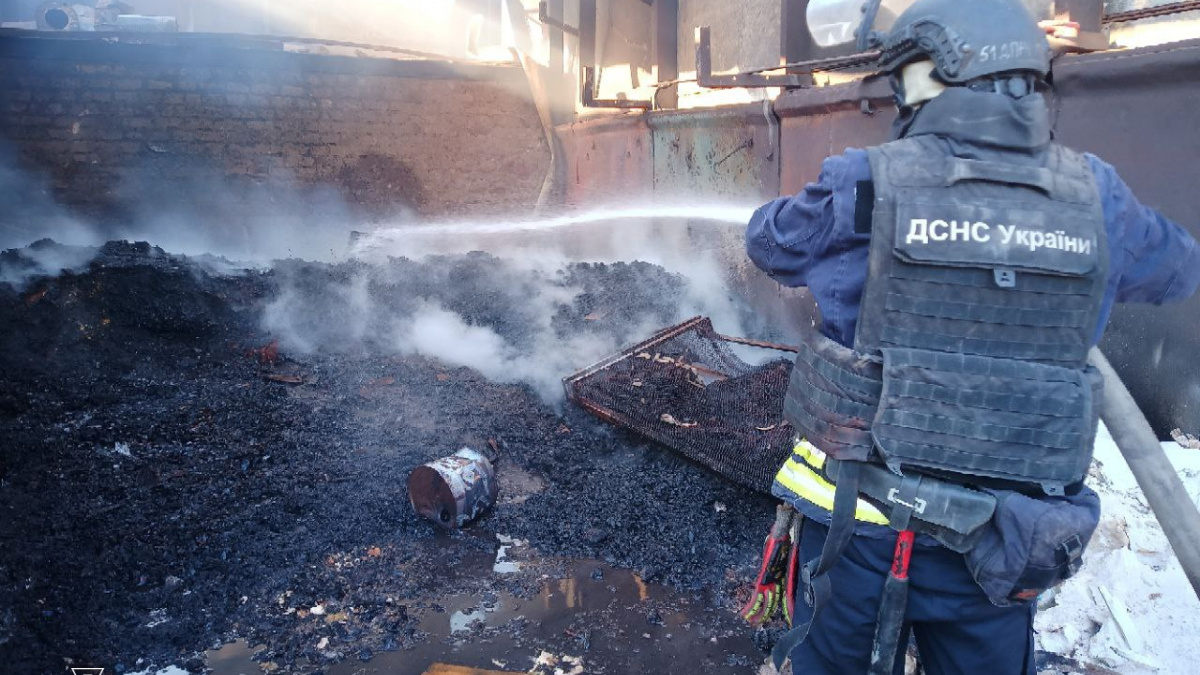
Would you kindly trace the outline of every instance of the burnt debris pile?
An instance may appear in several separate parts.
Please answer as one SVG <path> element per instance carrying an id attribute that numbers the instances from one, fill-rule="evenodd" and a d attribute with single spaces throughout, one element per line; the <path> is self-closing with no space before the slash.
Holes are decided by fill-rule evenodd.
<path id="1" fill-rule="evenodd" d="M 482 254 L 367 264 L 282 262 L 266 270 L 239 270 L 223 261 L 179 257 L 145 244 L 118 243 L 85 252 L 45 242 L 0 256 L 0 335 L 0 658 L 12 672 L 48 672 L 97 662 L 129 670 L 174 663 L 201 670 L 200 651 L 237 636 L 266 647 L 259 655 L 291 672 L 307 672 L 344 658 L 362 658 L 428 641 L 415 617 L 452 594 L 537 593 L 544 569 L 497 575 L 490 571 L 498 534 L 520 539 L 546 561 L 562 557 L 598 559 L 681 589 L 718 589 L 706 602 L 735 604 L 734 591 L 750 575 L 770 506 L 762 497 L 554 399 L 549 383 L 678 318 L 686 281 L 647 263 L 526 266 Z M 501 496 L 495 508 L 468 530 L 446 534 L 410 511 L 404 485 L 411 468 L 466 446 L 498 449 Z M 480 559 L 489 561 L 478 575 L 464 571 Z"/>
<path id="2" fill-rule="evenodd" d="M 729 479 L 768 494 L 776 471 L 790 453 L 795 433 L 782 416 L 783 397 L 793 365 L 780 350 L 765 350 L 777 357 L 757 367 L 746 362 L 734 350 L 735 343 L 716 332 L 708 318 L 697 317 L 664 330 L 657 335 L 571 377 L 567 383 L 570 398 L 598 416 L 646 436 L 689 457 Z"/>

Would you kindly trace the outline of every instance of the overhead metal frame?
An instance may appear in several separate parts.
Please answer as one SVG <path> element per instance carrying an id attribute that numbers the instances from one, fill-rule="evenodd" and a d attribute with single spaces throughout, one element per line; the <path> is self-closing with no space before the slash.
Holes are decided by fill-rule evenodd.
<path id="1" fill-rule="evenodd" d="M 793 88 L 810 87 L 814 83 L 811 71 L 802 74 L 766 75 L 762 73 L 777 70 L 790 69 L 789 64 L 719 76 L 712 74 L 711 43 L 711 29 L 707 26 L 699 26 L 696 31 L 697 38 L 696 47 L 696 61 L 697 83 L 703 88 L 755 88 L 776 87 Z"/>
<path id="2" fill-rule="evenodd" d="M 654 99 L 657 108 L 674 108 L 678 106 L 678 86 L 669 86 L 664 83 L 674 83 L 679 77 L 678 41 L 679 21 L 679 0 L 658 0 L 653 2 L 652 19 L 652 53 L 656 69 L 657 80 L 659 84 Z"/>
<path id="3" fill-rule="evenodd" d="M 1101 20 L 1105 24 L 1110 24 L 1128 22 L 1180 13 L 1200 10 L 1200 0 L 1185 0 L 1183 1 L 1104 15 Z"/>
<path id="4" fill-rule="evenodd" d="M 608 108 L 649 110 L 653 108 L 653 102 L 649 100 L 611 99 L 598 98 L 598 65 L 596 61 L 596 46 L 597 0 L 580 0 L 579 30 L 578 28 L 581 86 L 581 103 L 584 108 Z"/>
<path id="5" fill-rule="evenodd" d="M 551 8 L 551 2 L 543 0 L 538 7 L 538 19 L 540 23 L 559 29 L 557 34 L 552 33 L 552 42 L 556 34 L 561 50 L 562 37 L 562 33 L 577 36 L 581 35 L 579 29 L 569 25 L 554 16 L 552 10 L 557 9 L 560 17 L 562 13 L 563 0 L 558 0 L 554 3 L 556 7 Z"/>
<path id="6" fill-rule="evenodd" d="M 1054 9 L 1057 17 L 1064 17 L 1078 24 L 1080 33 L 1099 33 L 1102 28 L 1102 21 L 1104 10 L 1104 0 L 1055 0 Z"/>
<path id="7" fill-rule="evenodd" d="M 602 99 L 597 97 L 596 67 L 592 66 L 581 66 L 581 74 L 582 86 L 581 103 L 586 108 L 608 108 L 649 110 L 653 109 L 653 102 L 649 100 L 621 99 Z"/>

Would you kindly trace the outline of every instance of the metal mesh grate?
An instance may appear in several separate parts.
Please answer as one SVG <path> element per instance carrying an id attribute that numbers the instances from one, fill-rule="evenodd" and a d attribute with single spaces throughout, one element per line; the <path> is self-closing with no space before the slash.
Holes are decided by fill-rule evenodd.
<path id="1" fill-rule="evenodd" d="M 662 331 L 646 341 L 626 349 L 564 380 L 568 398 L 603 419 L 632 430 L 674 450 L 736 482 L 768 493 L 776 471 L 785 462 L 792 445 L 793 429 L 782 419 L 782 402 L 793 362 L 782 354 L 793 348 L 718 335 L 707 318 L 697 317 Z M 732 345 L 739 343 L 781 351 L 781 357 L 759 366 L 751 366 L 736 355 Z"/>

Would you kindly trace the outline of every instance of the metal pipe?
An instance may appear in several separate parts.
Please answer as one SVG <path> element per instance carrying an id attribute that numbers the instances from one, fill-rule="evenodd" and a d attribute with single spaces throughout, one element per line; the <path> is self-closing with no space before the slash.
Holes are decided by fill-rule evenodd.
<path id="1" fill-rule="evenodd" d="M 1098 349 L 1092 348 L 1089 361 L 1103 374 L 1104 385 L 1102 418 L 1135 477 L 1166 536 L 1196 594 L 1200 598 L 1200 514 L 1162 448 L 1148 421 L 1107 359 Z"/>

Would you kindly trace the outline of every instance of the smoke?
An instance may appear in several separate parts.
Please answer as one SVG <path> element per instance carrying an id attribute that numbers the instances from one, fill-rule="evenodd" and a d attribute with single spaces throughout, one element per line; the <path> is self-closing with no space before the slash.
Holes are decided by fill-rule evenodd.
<path id="1" fill-rule="evenodd" d="M 312 0 L 292 0 L 286 3 L 263 3 L 259 0 L 214 0 L 220 12 L 192 13 L 190 29 L 201 32 L 217 30 L 305 37 L 389 46 L 459 58 L 494 58 L 507 61 L 512 56 L 501 47 L 503 16 L 489 12 L 493 3 L 467 0 L 345 0 L 335 3 Z M 529 22 L 518 3 L 515 7 L 523 23 Z M 514 6 L 509 2 L 509 13 Z"/>
<path id="2" fill-rule="evenodd" d="M 363 216 L 347 205 L 341 194 L 332 188 L 305 186 L 284 172 L 274 170 L 268 182 L 229 178 L 205 161 L 173 157 L 171 170 L 187 179 L 176 178 L 171 190 L 162 190 L 161 166 L 152 161 L 127 169 L 106 195 L 90 195 L 91 199 L 105 202 L 78 205 L 98 212 L 90 217 L 81 216 L 61 204 L 72 196 L 56 192 L 51 177 L 21 164 L 11 143 L 0 143 L 0 251 L 11 251 L 0 265 L 0 282 L 21 286 L 36 276 L 53 276 L 65 269 L 78 271 L 86 267 L 100 245 L 113 240 L 145 241 L 176 254 L 223 257 L 242 266 L 267 266 L 279 257 L 331 261 L 346 257 L 353 227 L 363 228 Z M 46 239 L 69 248 L 30 245 Z M 401 218 L 407 217 L 404 207 L 395 207 Z"/>
<path id="3" fill-rule="evenodd" d="M 263 266 L 282 258 L 330 261 L 343 258 L 349 247 L 352 225 L 358 217 L 333 188 L 304 186 L 285 173 L 275 170 L 269 182 L 233 180 L 223 175 L 213 175 L 211 168 L 196 161 L 196 168 L 179 190 L 168 193 L 155 189 L 156 176 L 151 165 L 129 172 L 122 181 L 118 197 L 128 208 L 127 221 L 110 228 L 111 237 L 133 241 L 147 241 L 173 253 L 195 256 L 205 254 L 223 257 L 246 265 Z"/>
<path id="4" fill-rule="evenodd" d="M 462 316 L 435 304 L 430 304 L 420 308 L 415 314 L 397 324 L 396 347 L 401 354 L 417 354 L 437 359 L 450 364 L 472 368 L 495 382 L 527 382 L 544 400 L 555 402 L 561 397 L 561 379 L 577 369 L 598 360 L 613 350 L 614 342 L 597 335 L 557 336 L 545 325 L 533 334 L 533 342 L 524 349 L 507 341 L 491 328 L 469 324 Z"/>
<path id="5" fill-rule="evenodd" d="M 584 213 L 547 220 L 501 223 L 420 225 L 385 229 L 358 241 L 353 261 L 327 267 L 293 263 L 275 266 L 279 293 L 264 314 L 263 327 L 296 354 L 378 352 L 425 356 L 452 366 L 470 367 L 495 382 L 526 383 L 550 404 L 562 401 L 562 378 L 652 334 L 655 330 L 696 315 L 709 315 L 720 332 L 740 334 L 750 308 L 728 287 L 729 260 L 741 255 L 743 207 L 661 207 Z M 772 355 L 756 353 L 750 359 L 761 360 Z"/>
<path id="6" fill-rule="evenodd" d="M 0 284 L 9 284 L 22 291 L 30 280 L 41 277 L 58 276 L 65 271 L 78 272 L 84 270 L 95 256 L 97 248 L 91 247 L 61 246 L 51 245 L 47 239 L 27 248 L 10 250 L 0 253 Z"/>
<path id="7" fill-rule="evenodd" d="M 34 277 L 58 275 L 65 270 L 76 271 L 84 268 L 95 254 L 94 247 L 104 241 L 95 229 L 85 225 L 56 203 L 50 182 L 19 169 L 14 146 L 0 140 L 0 252 L 0 282 L 21 288 Z M 29 246 L 48 237 L 65 246 L 59 247 L 42 244 Z M 8 250 L 28 246 L 22 250 Z"/>
<path id="8" fill-rule="evenodd" d="M 34 278 L 85 269 L 102 243 L 114 239 L 147 241 L 170 252 L 192 256 L 210 274 L 230 273 L 237 265 L 221 263 L 221 258 L 271 270 L 276 292 L 262 308 L 262 326 L 296 354 L 376 352 L 430 357 L 451 366 L 469 367 L 498 382 L 526 383 L 548 402 L 561 401 L 561 378 L 671 324 L 698 314 L 710 316 L 720 332 L 742 334 L 748 308 L 730 289 L 727 276 L 742 253 L 742 233 L 750 207 L 724 204 L 608 208 L 543 220 L 416 223 L 404 215 L 351 244 L 351 232 L 372 228 L 332 190 L 304 190 L 273 175 L 271 184 L 233 183 L 198 166 L 189 185 L 168 194 L 154 188 L 154 166 L 127 174 L 114 193 L 125 217 L 88 223 L 56 204 L 48 182 L 18 168 L 11 154 L 0 154 L 0 194 L 11 207 L 0 220 L 5 252 L 0 259 L 0 282 L 22 286 Z M 49 238 L 67 247 L 31 243 Z"/>

